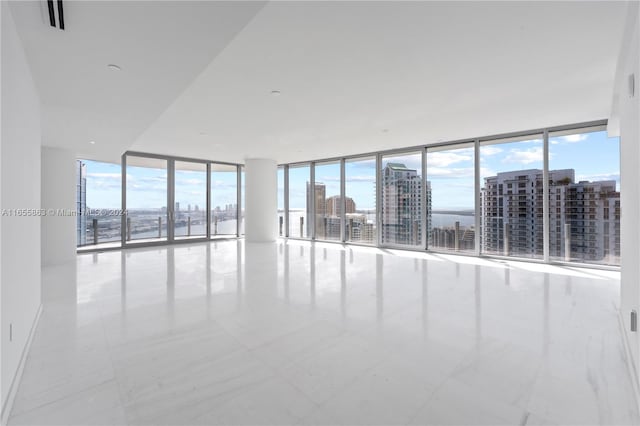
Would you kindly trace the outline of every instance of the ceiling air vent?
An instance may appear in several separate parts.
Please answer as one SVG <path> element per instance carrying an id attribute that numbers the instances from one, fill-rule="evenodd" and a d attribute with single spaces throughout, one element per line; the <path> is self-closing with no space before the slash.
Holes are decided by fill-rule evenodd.
<path id="1" fill-rule="evenodd" d="M 47 0 L 47 4 L 49 16 L 49 22 L 52 27 L 57 27 L 62 30 L 66 29 L 65 28 L 64 19 L 63 4 L 62 0 L 56 0 L 57 6 L 57 17 L 56 14 L 56 8 L 54 4 L 54 0 Z M 56 16 L 58 19 L 58 25 L 56 25 Z"/>

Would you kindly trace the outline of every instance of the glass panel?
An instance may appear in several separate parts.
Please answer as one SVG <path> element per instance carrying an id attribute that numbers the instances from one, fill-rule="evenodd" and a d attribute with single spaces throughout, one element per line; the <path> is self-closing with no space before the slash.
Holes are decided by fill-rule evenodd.
<path id="1" fill-rule="evenodd" d="M 550 134 L 549 153 L 549 169 L 550 259 L 555 260 L 613 265 L 620 265 L 620 161 L 619 138 L 608 138 L 605 130 L 586 133 L 562 133 Z"/>
<path id="2" fill-rule="evenodd" d="M 176 239 L 183 239 L 193 237 L 206 237 L 206 164 L 189 162 L 175 161 L 175 188 L 174 235 Z"/>
<path id="3" fill-rule="evenodd" d="M 455 148 L 439 149 L 428 149 L 427 158 L 427 206 L 432 206 L 428 213 L 428 248 L 441 251 L 475 252 L 475 186 L 474 163 L 474 144 L 465 144 Z"/>
<path id="4" fill-rule="evenodd" d="M 278 236 L 285 236 L 284 222 L 284 214 L 285 216 L 284 207 L 284 166 L 279 166 L 277 172 L 277 203 L 278 215 L 277 213 L 278 221 Z"/>
<path id="5" fill-rule="evenodd" d="M 76 166 L 77 208 L 77 247 L 111 242 L 118 246 L 121 240 L 121 165 L 87 160 L 77 160 Z"/>
<path id="6" fill-rule="evenodd" d="M 237 166 L 212 163 L 211 168 L 211 236 L 224 235 L 236 235 L 237 231 Z"/>
<path id="7" fill-rule="evenodd" d="M 315 164 L 315 207 L 316 239 L 321 240 L 341 240 L 341 223 L 340 168 L 340 162 L 327 162 Z"/>
<path id="8" fill-rule="evenodd" d="M 126 198 L 127 206 L 127 222 L 126 237 L 127 241 L 140 240 L 166 240 L 167 236 L 167 160 L 131 156 L 127 156 Z"/>
<path id="9" fill-rule="evenodd" d="M 482 253 L 531 258 L 543 258 L 543 218 L 542 207 L 543 191 L 543 144 L 541 135 L 533 135 L 519 141 L 494 141 L 482 144 L 480 148 L 481 182 L 481 249 Z"/>
<path id="10" fill-rule="evenodd" d="M 297 238 L 309 238 L 310 233 L 310 229 L 307 212 L 307 207 L 308 203 L 307 196 L 307 190 L 310 180 L 310 165 L 304 165 L 302 166 L 291 166 L 289 169 L 289 236 Z"/>
<path id="11" fill-rule="evenodd" d="M 350 159 L 345 161 L 345 174 L 346 222 L 345 237 L 346 241 L 368 244 L 377 244 L 376 225 L 376 157 L 366 157 L 364 158 Z"/>
<path id="12" fill-rule="evenodd" d="M 422 192 L 422 152 L 386 156 L 382 157 L 381 208 L 381 219 L 382 244 L 413 246 L 421 246 L 423 233 L 422 224 L 422 211 L 423 207 Z"/>

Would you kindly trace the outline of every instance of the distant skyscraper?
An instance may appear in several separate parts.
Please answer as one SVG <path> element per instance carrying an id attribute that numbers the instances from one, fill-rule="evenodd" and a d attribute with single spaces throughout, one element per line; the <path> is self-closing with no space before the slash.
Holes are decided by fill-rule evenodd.
<path id="1" fill-rule="evenodd" d="M 341 205 L 340 201 L 341 197 L 338 195 L 337 195 L 326 198 L 326 214 L 333 217 L 340 217 L 341 213 Z M 345 197 L 345 214 L 355 213 L 356 207 L 355 203 L 353 199 L 349 197 Z"/>
<path id="2" fill-rule="evenodd" d="M 180 211 L 180 204 L 181 203 L 177 202 L 175 204 L 175 211 L 178 212 Z"/>
<path id="3" fill-rule="evenodd" d="M 86 164 L 78 159 L 76 165 L 76 203 L 77 225 L 77 245 L 79 246 L 86 245 L 87 222 L 86 187 Z M 94 232 L 98 232 L 95 229 Z"/>
<path id="4" fill-rule="evenodd" d="M 409 169 L 404 164 L 396 163 L 388 163 L 382 172 L 382 206 L 381 210 L 382 218 L 381 230 L 383 243 L 410 245 L 417 245 L 421 244 L 423 231 L 422 220 L 422 180 L 415 169 Z M 427 206 L 427 215 L 430 216 L 431 211 L 430 202 Z M 430 194 L 428 194 L 426 202 L 430 201 Z"/>
<path id="5" fill-rule="evenodd" d="M 353 213 L 346 213 L 346 228 L 345 235 L 346 241 L 362 242 L 367 243 L 375 243 L 375 234 L 374 225 L 368 221 L 365 214 Z"/>
<path id="6" fill-rule="evenodd" d="M 324 223 L 324 218 L 326 214 L 326 187 L 324 183 L 316 182 L 314 191 L 315 203 L 316 233 L 317 238 L 321 238 L 326 237 Z M 307 181 L 306 200 L 307 226 L 307 235 L 311 235 L 311 230 L 310 221 L 313 216 L 311 206 L 310 187 L 310 183 Z"/>

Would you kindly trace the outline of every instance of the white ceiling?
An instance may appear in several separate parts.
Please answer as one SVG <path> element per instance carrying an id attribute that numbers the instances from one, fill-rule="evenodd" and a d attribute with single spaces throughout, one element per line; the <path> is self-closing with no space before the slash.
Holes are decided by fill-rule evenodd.
<path id="1" fill-rule="evenodd" d="M 42 21 L 41 2 L 12 3 L 12 10 L 44 105 L 45 145 L 69 147 L 85 158 L 115 160 L 126 149 L 235 162 L 261 157 L 287 162 L 331 157 L 607 118 L 610 112 L 616 66 L 625 18 L 626 2 L 268 2 L 91 2 L 65 1 L 67 31 L 54 30 Z M 105 66 L 112 62 L 123 69 L 116 73 Z M 280 97 L 271 95 L 272 90 L 282 91 Z"/>

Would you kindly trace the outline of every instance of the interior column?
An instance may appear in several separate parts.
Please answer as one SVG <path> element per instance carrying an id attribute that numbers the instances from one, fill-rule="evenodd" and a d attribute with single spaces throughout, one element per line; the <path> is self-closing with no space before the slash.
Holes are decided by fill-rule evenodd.
<path id="1" fill-rule="evenodd" d="M 277 164 L 275 160 L 267 159 L 247 159 L 245 163 L 245 174 L 246 178 L 245 189 L 245 241 L 250 242 L 271 242 L 276 240 L 277 232 Z"/>

